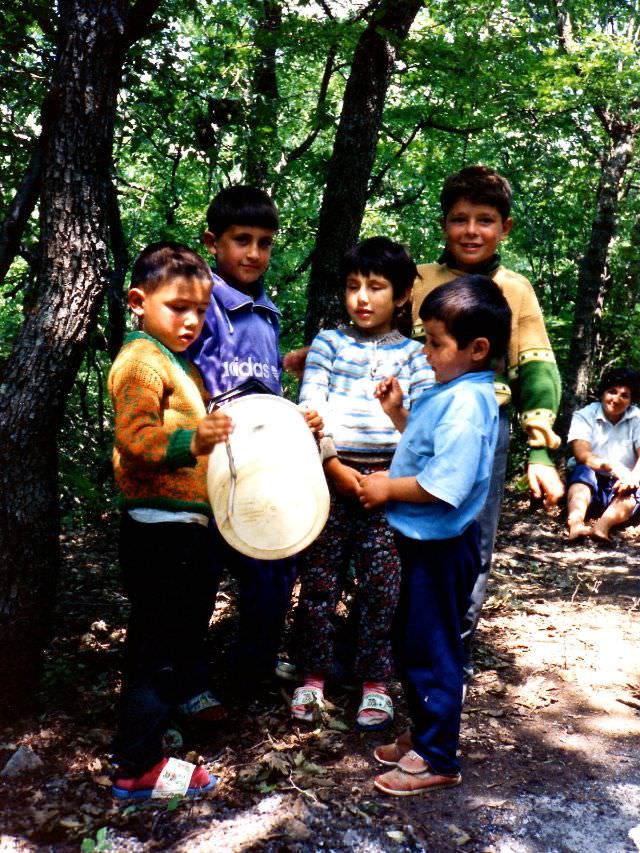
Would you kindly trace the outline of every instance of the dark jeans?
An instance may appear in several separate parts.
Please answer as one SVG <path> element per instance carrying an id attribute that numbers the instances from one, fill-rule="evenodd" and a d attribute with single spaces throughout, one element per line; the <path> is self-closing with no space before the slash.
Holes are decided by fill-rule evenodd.
<path id="1" fill-rule="evenodd" d="M 462 634 L 465 650 L 465 673 L 467 678 L 472 675 L 471 656 L 471 645 L 487 593 L 487 588 L 504 491 L 506 475 L 510 434 L 509 417 L 504 405 L 499 411 L 499 431 L 489 489 L 485 505 L 477 517 L 480 533 L 480 545 L 481 567 L 471 595 L 471 602 L 462 622 Z"/>
<path id="2" fill-rule="evenodd" d="M 210 528 L 218 574 L 225 566 L 238 583 L 238 638 L 232 651 L 231 672 L 235 679 L 248 682 L 273 674 L 277 659 L 297 572 L 297 562 L 295 557 L 278 560 L 260 560 L 246 556 L 233 549 L 224 539 L 212 521 Z"/>
<path id="3" fill-rule="evenodd" d="M 456 754 L 458 750 L 462 699 L 464 651 L 461 633 L 462 620 L 469 606 L 470 595 L 478 575 L 480 564 L 478 523 L 474 522 L 459 537 L 443 540 L 419 541 L 396 534 L 396 541 L 401 561 L 401 579 L 400 598 L 393 629 L 394 655 L 412 722 L 412 739 L 415 751 L 423 757 L 437 773 L 451 774 L 458 772 L 460 765 Z"/>
<path id="4" fill-rule="evenodd" d="M 162 738 L 172 712 L 177 705 L 208 689 L 208 668 L 204 647 L 210 617 L 213 611 L 219 580 L 211 551 L 211 541 L 207 527 L 193 523 L 139 523 L 124 512 L 121 526 L 120 557 L 125 591 L 131 604 L 125 648 L 125 659 L 118 728 L 114 744 L 114 761 L 125 775 L 139 775 L 162 759 Z"/>

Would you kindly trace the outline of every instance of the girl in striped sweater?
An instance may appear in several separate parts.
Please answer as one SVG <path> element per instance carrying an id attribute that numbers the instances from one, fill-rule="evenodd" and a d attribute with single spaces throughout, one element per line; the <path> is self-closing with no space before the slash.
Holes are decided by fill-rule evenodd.
<path id="1" fill-rule="evenodd" d="M 382 730 L 391 724 L 394 710 L 386 685 L 393 671 L 389 634 L 399 592 L 399 560 L 384 510 L 364 511 L 359 502 L 361 479 L 370 473 L 388 468 L 400 434 L 373 394 L 381 379 L 396 377 L 404 393 L 406 410 L 434 380 L 420 344 L 405 337 L 397 329 L 398 314 L 409 301 L 417 270 L 405 247 L 384 237 L 373 237 L 358 244 L 344 256 L 342 273 L 345 284 L 345 307 L 352 324 L 347 327 L 320 332 L 310 345 L 299 399 L 323 415 L 326 435 L 322 442 L 324 466 L 331 493 L 331 512 L 323 533 L 302 557 L 299 612 L 300 640 L 299 660 L 305 676 L 304 685 L 295 691 L 290 712 L 294 720 L 312 721 L 323 704 L 325 679 L 332 673 L 334 660 L 333 619 L 348 568 L 353 561 L 357 586 L 357 616 L 355 673 L 364 686 L 356 724 L 360 730 Z"/>

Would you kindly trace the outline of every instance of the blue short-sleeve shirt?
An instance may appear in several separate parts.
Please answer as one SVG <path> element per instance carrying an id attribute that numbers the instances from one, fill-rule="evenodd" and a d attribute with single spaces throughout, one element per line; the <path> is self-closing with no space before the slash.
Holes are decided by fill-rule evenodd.
<path id="1" fill-rule="evenodd" d="M 466 373 L 451 382 L 436 385 L 425 391 L 412 405 L 406 427 L 390 466 L 390 478 L 415 476 L 420 486 L 439 499 L 434 503 L 417 503 L 390 501 L 387 506 L 389 524 L 407 537 L 419 540 L 437 540 L 459 536 L 476 517 L 485 503 L 488 491 L 498 431 L 498 409 L 493 386 L 493 371 Z"/>

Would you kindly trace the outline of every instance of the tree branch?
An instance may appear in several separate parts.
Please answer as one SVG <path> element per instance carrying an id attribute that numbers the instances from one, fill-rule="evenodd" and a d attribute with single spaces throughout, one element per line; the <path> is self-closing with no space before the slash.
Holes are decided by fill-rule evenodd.
<path id="1" fill-rule="evenodd" d="M 335 17 L 328 4 L 324 0 L 318 0 L 319 5 L 325 13 L 328 18 L 335 21 Z"/>
<path id="2" fill-rule="evenodd" d="M 426 182 L 419 187 L 406 193 L 401 196 L 397 196 L 387 203 L 381 206 L 384 211 L 398 210 L 413 204 L 422 196 L 427 188 Z"/>
<path id="3" fill-rule="evenodd" d="M 317 103 L 315 111 L 317 125 L 302 143 L 290 151 L 285 158 L 285 165 L 287 166 L 302 156 L 311 146 L 317 137 L 321 129 L 320 120 L 320 112 L 322 107 L 325 103 L 327 97 L 329 84 L 333 73 L 337 47 L 335 43 L 330 46 L 318 95 Z"/>
<path id="4" fill-rule="evenodd" d="M 372 180 L 369 186 L 367 197 L 371 198 L 379 188 L 383 180 L 388 173 L 393 163 L 399 160 L 421 130 L 428 128 L 459 135 L 465 136 L 485 130 L 493 124 L 491 122 L 484 125 L 472 126 L 461 128 L 449 125 L 435 120 L 429 117 L 424 119 L 417 124 L 407 139 L 403 141 L 397 138 L 385 128 L 387 135 L 399 144 L 399 148 Z"/>
<path id="5" fill-rule="evenodd" d="M 39 198 L 42 180 L 43 152 L 43 135 L 36 142 L 29 163 L 7 213 L 3 221 L 0 225 L 0 283 L 3 281 L 20 247 L 20 242 L 30 216 Z"/>
<path id="6" fill-rule="evenodd" d="M 291 284 L 303 274 L 309 267 L 313 259 L 314 252 L 312 250 L 292 272 L 282 278 L 281 283 L 285 285 Z"/>
<path id="7" fill-rule="evenodd" d="M 158 21 L 150 24 L 151 19 L 157 10 L 160 4 L 160 0 L 137 0 L 129 14 L 125 30 L 124 37 L 126 46 L 129 47 L 141 38 L 164 29 L 166 22 L 162 21 Z"/>

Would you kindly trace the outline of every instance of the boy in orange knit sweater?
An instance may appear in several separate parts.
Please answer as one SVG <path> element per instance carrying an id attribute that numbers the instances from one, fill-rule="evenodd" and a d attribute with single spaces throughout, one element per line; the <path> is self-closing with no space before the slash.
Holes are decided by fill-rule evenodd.
<path id="1" fill-rule="evenodd" d="M 139 330 L 128 335 L 109 375 L 109 390 L 115 410 L 114 469 L 123 511 L 120 544 L 120 558 L 125 589 L 132 606 L 127 631 L 120 717 L 114 745 L 114 762 L 117 766 L 112 795 L 125 800 L 180 794 L 194 794 L 211 789 L 216 783 L 204 768 L 163 756 L 162 738 L 171 714 L 178 708 L 188 713 L 195 697 L 207 696 L 207 670 L 203 646 L 219 582 L 211 567 L 208 525 L 211 512 L 206 489 L 207 457 L 216 443 L 226 440 L 232 430 L 231 419 L 220 410 L 206 415 L 202 382 L 197 370 L 182 354 L 201 332 L 213 282 L 208 266 L 189 248 L 170 242 L 149 245 L 134 263 L 128 299 L 131 311 L 138 317 Z"/>

